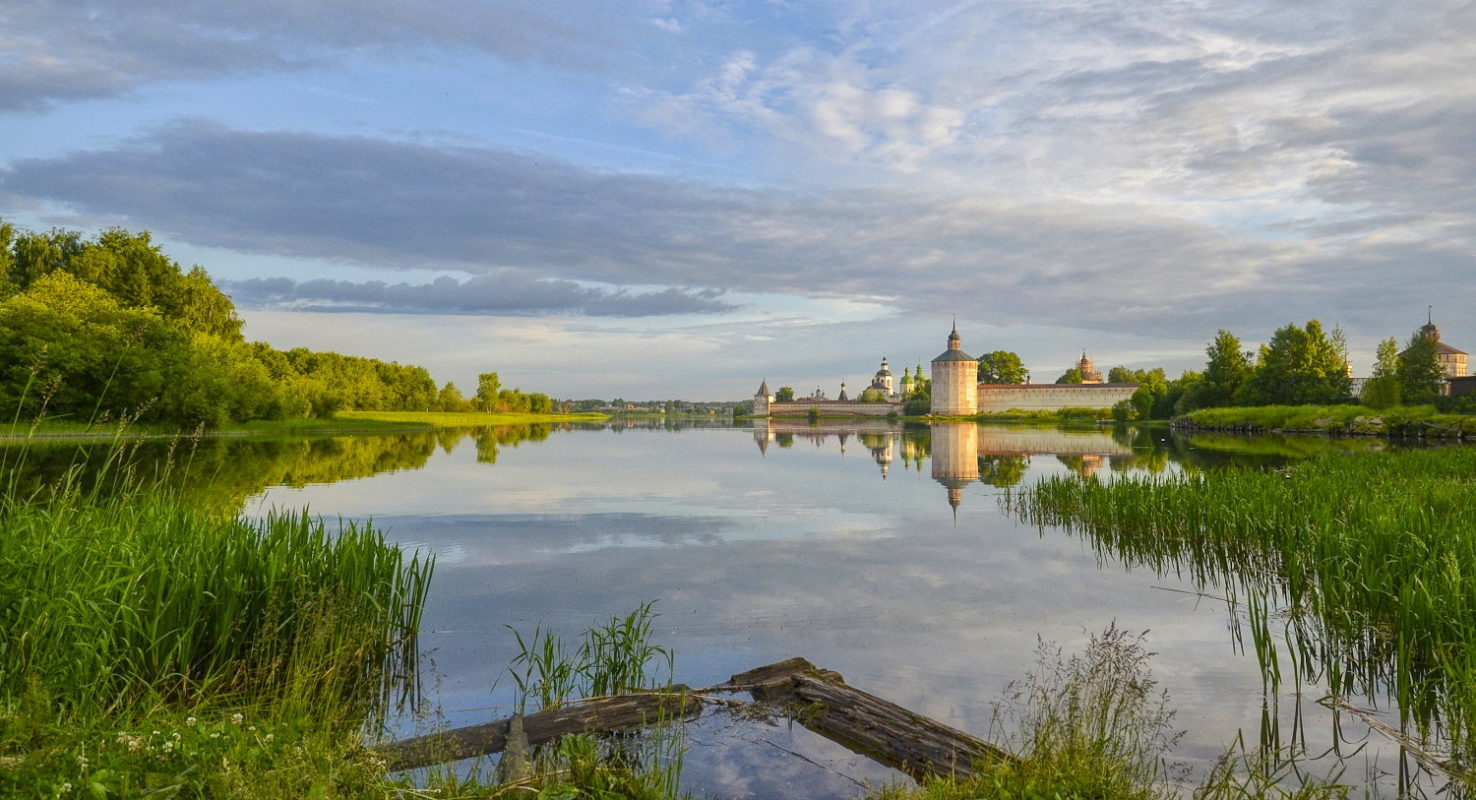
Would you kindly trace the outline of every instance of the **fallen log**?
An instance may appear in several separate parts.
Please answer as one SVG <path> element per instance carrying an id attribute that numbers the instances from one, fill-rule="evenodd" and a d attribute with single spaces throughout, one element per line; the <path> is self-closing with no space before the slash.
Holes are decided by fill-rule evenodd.
<path id="1" fill-rule="evenodd" d="M 850 750 L 898 770 L 918 780 L 931 776 L 971 778 L 978 760 L 1013 761 L 1016 757 L 998 746 L 850 686 L 834 671 L 819 669 L 803 658 L 793 658 L 735 675 L 722 688 L 747 690 L 759 701 L 787 706 L 794 720 L 806 728 Z"/>
<path id="2" fill-rule="evenodd" d="M 675 686 L 660 692 L 648 692 L 595 699 L 523 716 L 521 722 L 529 746 L 539 745 L 569 734 L 604 732 L 634 729 L 664 721 L 688 718 L 700 714 L 704 703 L 683 686 Z M 512 717 L 403 740 L 372 748 L 386 763 L 388 770 L 404 770 L 500 752 L 507 746 Z"/>

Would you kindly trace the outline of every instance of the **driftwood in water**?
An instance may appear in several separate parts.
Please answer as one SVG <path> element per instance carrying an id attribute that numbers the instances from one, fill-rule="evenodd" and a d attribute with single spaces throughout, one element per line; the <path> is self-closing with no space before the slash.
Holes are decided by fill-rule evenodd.
<path id="1" fill-rule="evenodd" d="M 686 687 L 676 686 L 669 690 L 601 698 L 523 716 L 521 721 L 528 745 L 539 745 L 569 734 L 601 732 L 633 729 L 663 721 L 695 716 L 701 712 L 703 701 L 691 695 Z M 389 743 L 375 748 L 375 752 L 385 759 L 387 770 L 409 769 L 500 752 L 506 747 L 512 718 L 495 721 Z"/>
<path id="2" fill-rule="evenodd" d="M 998 746 L 845 684 L 838 672 L 820 669 L 804 659 L 794 658 L 734 675 L 723 688 L 748 690 L 756 700 L 789 706 L 797 723 L 832 741 L 919 780 L 930 775 L 972 777 L 976 760 L 1012 760 L 1016 758 Z"/>
<path id="3" fill-rule="evenodd" d="M 847 685 L 837 672 L 818 668 L 804 658 L 792 658 L 732 676 L 728 682 L 698 692 L 747 691 L 759 702 L 780 706 L 800 725 L 852 751 L 921 780 L 928 776 L 971 777 L 977 760 L 1015 760 L 1015 756 L 986 741 Z M 631 729 L 666 720 L 684 719 L 701 714 L 703 700 L 679 685 L 668 691 L 643 693 L 604 698 L 528 715 L 521 720 L 528 745 L 538 745 L 572 733 L 589 733 Z M 500 752 L 507 746 L 511 718 L 390 743 L 376 748 L 391 770 L 407 769 Z"/>

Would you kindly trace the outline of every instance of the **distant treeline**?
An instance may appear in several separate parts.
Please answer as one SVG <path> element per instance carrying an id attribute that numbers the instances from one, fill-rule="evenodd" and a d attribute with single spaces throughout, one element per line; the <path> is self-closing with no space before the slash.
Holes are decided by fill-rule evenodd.
<path id="1" fill-rule="evenodd" d="M 301 348 L 280 351 L 262 343 L 245 342 L 233 303 L 198 265 L 186 272 L 152 242 L 149 233 L 110 229 L 89 240 L 74 231 L 24 232 L 0 221 L 0 413 L 6 421 L 51 417 L 82 421 L 121 418 L 213 425 L 233 421 L 331 415 L 340 409 L 429 410 L 446 406 L 458 392 L 450 384 L 440 391 L 425 368 Z M 508 396 L 511 405 L 529 405 L 528 395 Z"/>

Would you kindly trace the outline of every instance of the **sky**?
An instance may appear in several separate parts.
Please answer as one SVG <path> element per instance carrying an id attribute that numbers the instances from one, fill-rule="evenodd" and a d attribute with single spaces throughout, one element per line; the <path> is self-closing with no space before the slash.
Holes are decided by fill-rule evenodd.
<path id="1" fill-rule="evenodd" d="M 751 396 L 761 380 L 806 392 L 864 386 L 884 354 L 897 374 L 940 353 L 955 318 L 967 352 L 1016 351 L 1037 381 L 1055 380 L 1085 349 L 1099 366 L 1198 368 L 1218 328 L 1254 346 L 1280 326 L 1314 319 L 1343 328 L 1357 374 L 1367 374 L 1379 339 L 1407 340 L 1431 307 L 1446 342 L 1476 352 L 1476 7 L 1476 3 L 1226 0 L 761 1 L 395 0 L 9 0 L 0 6 L 0 217 L 25 229 L 148 230 L 173 259 L 204 266 L 236 302 L 249 339 L 416 363 L 468 390 L 479 372 L 498 371 L 504 384 L 559 397 L 737 399 Z"/>

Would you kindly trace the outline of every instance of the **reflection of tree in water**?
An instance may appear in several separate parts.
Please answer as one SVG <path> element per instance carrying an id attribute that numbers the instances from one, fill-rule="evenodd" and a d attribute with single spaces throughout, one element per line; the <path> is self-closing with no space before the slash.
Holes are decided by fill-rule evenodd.
<path id="1" fill-rule="evenodd" d="M 106 493 L 117 490 L 122 479 L 159 482 L 199 508 L 226 514 L 237 513 L 246 498 L 272 485 L 302 486 L 311 483 L 323 483 L 424 466 L 438 442 L 433 433 L 305 438 L 271 438 L 217 437 L 171 440 L 136 440 L 91 444 L 34 442 L 8 449 L 7 465 L 14 465 L 16 488 L 23 493 L 43 490 L 71 470 L 84 490 Z"/>
<path id="2" fill-rule="evenodd" d="M 1028 458 L 1023 455 L 979 455 L 978 460 L 980 481 L 998 488 L 1007 488 L 1017 485 L 1022 481 L 1028 465 Z"/>
<path id="3" fill-rule="evenodd" d="M 791 433 L 775 433 L 775 441 L 778 446 L 782 448 L 792 448 L 794 441 L 794 435 Z"/>
<path id="4" fill-rule="evenodd" d="M 923 472 L 923 463 L 931 457 L 931 430 L 928 426 L 906 425 L 902 432 L 901 455 L 904 464 L 914 469 L 919 473 Z"/>
<path id="5" fill-rule="evenodd" d="M 503 426 L 476 429 L 471 433 L 475 438 L 476 458 L 479 463 L 496 464 L 500 446 L 516 446 L 523 441 L 545 441 L 551 433 L 553 427 L 546 423 L 515 426 Z"/>

